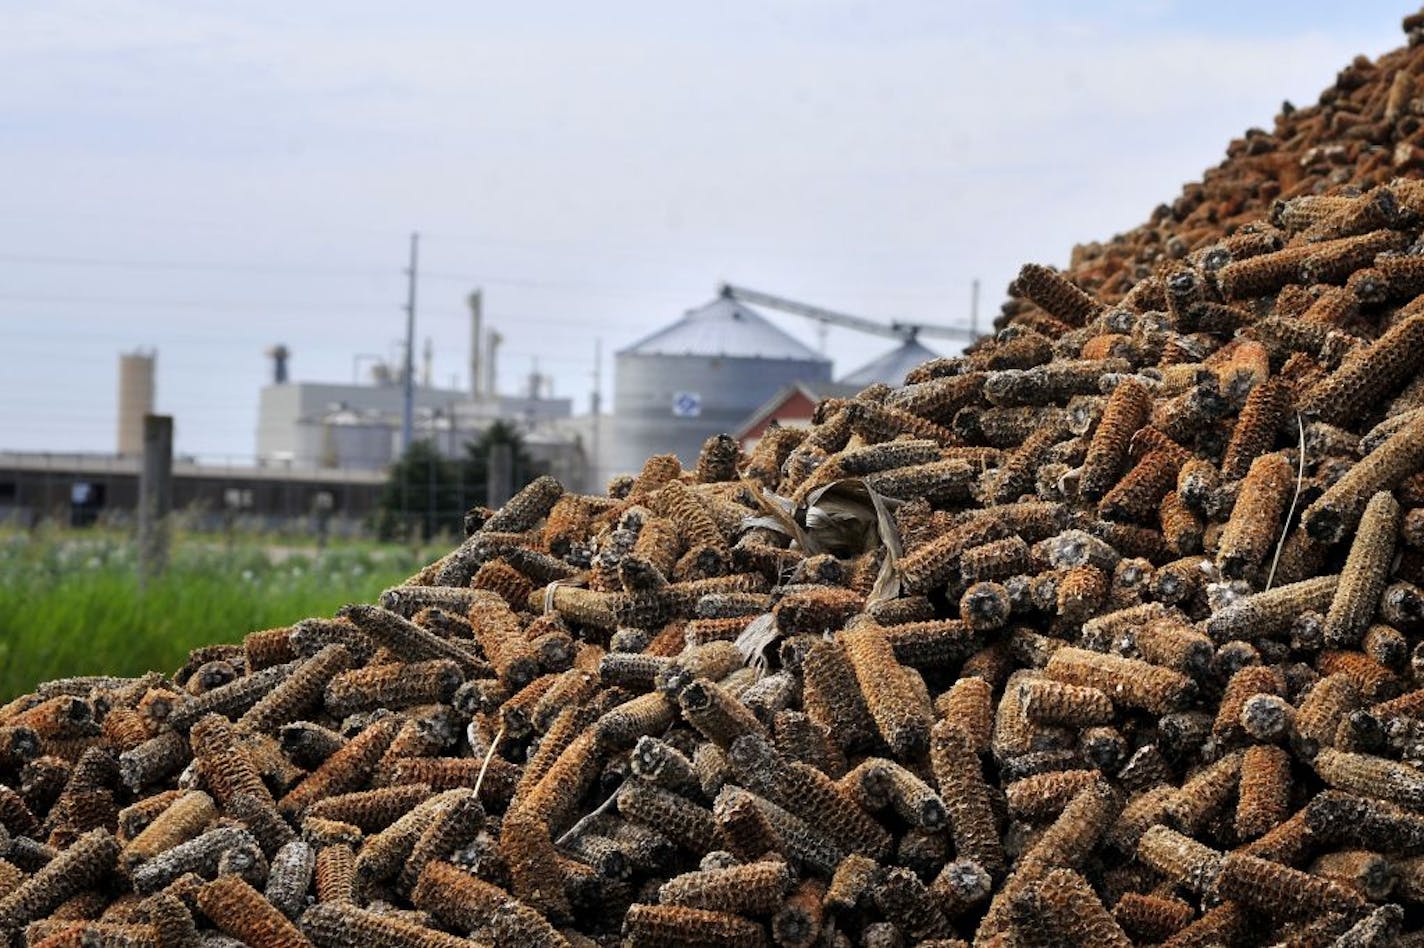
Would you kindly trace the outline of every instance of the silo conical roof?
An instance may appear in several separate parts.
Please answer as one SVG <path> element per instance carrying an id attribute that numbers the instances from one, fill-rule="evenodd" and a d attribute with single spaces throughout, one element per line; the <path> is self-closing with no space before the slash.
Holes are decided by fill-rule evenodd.
<path id="1" fill-rule="evenodd" d="M 828 362 L 825 357 L 775 326 L 759 313 L 744 304 L 726 297 L 719 297 L 705 305 L 688 311 L 682 318 L 621 350 L 619 355 L 684 355 Z"/>
<path id="2" fill-rule="evenodd" d="M 929 360 L 939 358 L 939 354 L 913 339 L 908 339 L 900 345 L 879 357 L 849 373 L 838 381 L 848 384 L 863 386 L 881 382 L 894 385 L 903 384 L 905 375 L 912 369 Z"/>

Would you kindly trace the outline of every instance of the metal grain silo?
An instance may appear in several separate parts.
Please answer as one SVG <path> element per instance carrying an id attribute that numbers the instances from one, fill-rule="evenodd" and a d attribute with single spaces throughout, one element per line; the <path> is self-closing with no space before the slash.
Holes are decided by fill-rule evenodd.
<path id="1" fill-rule="evenodd" d="M 675 452 L 686 466 L 692 466 L 706 437 L 733 430 L 777 391 L 793 381 L 829 381 L 832 362 L 776 327 L 748 306 L 724 296 L 686 313 L 681 319 L 616 353 L 612 437 L 599 466 L 599 476 L 637 472 L 649 455 Z"/>

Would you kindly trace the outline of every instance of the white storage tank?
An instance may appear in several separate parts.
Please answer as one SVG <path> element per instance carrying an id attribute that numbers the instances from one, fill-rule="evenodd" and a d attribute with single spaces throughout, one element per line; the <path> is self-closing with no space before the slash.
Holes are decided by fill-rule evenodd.
<path id="1" fill-rule="evenodd" d="M 732 431 L 782 387 L 796 381 L 819 382 L 831 379 L 831 361 L 778 328 L 753 309 L 724 295 L 701 307 L 688 311 L 681 319 L 615 353 L 614 412 L 599 474 L 636 473 L 650 455 L 675 452 L 686 467 L 693 465 L 707 436 Z"/>

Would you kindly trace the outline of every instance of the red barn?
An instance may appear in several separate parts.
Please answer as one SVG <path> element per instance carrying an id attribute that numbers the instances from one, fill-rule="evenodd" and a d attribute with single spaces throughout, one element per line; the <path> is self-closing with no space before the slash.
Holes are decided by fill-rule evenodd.
<path id="1" fill-rule="evenodd" d="M 733 433 L 745 451 L 751 450 L 773 423 L 783 426 L 802 427 L 809 425 L 816 406 L 822 400 L 835 397 L 850 397 L 865 386 L 827 382 L 802 382 L 798 381 L 782 388 Z"/>
<path id="2" fill-rule="evenodd" d="M 906 373 L 925 362 L 938 357 L 938 353 L 925 347 L 912 338 L 842 378 L 840 382 L 818 381 L 796 381 L 780 389 L 733 433 L 745 451 L 751 450 L 773 422 L 781 426 L 802 427 L 809 425 L 817 404 L 827 398 L 852 396 L 872 384 L 883 383 L 894 385 L 902 385 Z"/>

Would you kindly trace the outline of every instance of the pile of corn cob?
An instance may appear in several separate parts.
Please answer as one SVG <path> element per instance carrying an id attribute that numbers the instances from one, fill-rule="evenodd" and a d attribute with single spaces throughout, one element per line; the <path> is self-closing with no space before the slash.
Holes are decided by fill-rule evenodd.
<path id="1" fill-rule="evenodd" d="M 912 371 L 904 383 L 822 403 L 809 429 L 772 428 L 747 455 L 727 436 L 710 439 L 692 471 L 667 454 L 592 497 L 540 477 L 499 511 L 471 510 L 462 545 L 371 604 L 196 651 L 177 674 L 53 681 L 0 709 L 0 939 L 38 945 L 875 945 L 1424 945 L 1424 277 L 1424 180 L 1386 180 L 1378 150 L 1418 131 L 1412 76 L 1424 62 L 1413 47 L 1349 70 L 1320 106 L 1282 119 L 1357 141 L 1333 190 L 1287 184 L 1285 170 L 1326 160 L 1250 135 L 1241 155 L 1272 155 L 1286 199 L 1265 220 L 1200 210 L 1240 186 L 1269 197 L 1263 183 L 1219 173 L 1171 216 L 1187 239 L 1162 241 L 1140 280 L 1120 281 L 1153 242 L 1138 235 L 1130 257 L 1082 253 L 1073 273 L 1097 265 L 1100 296 L 1047 267 L 1024 267 L 996 338 Z"/>

